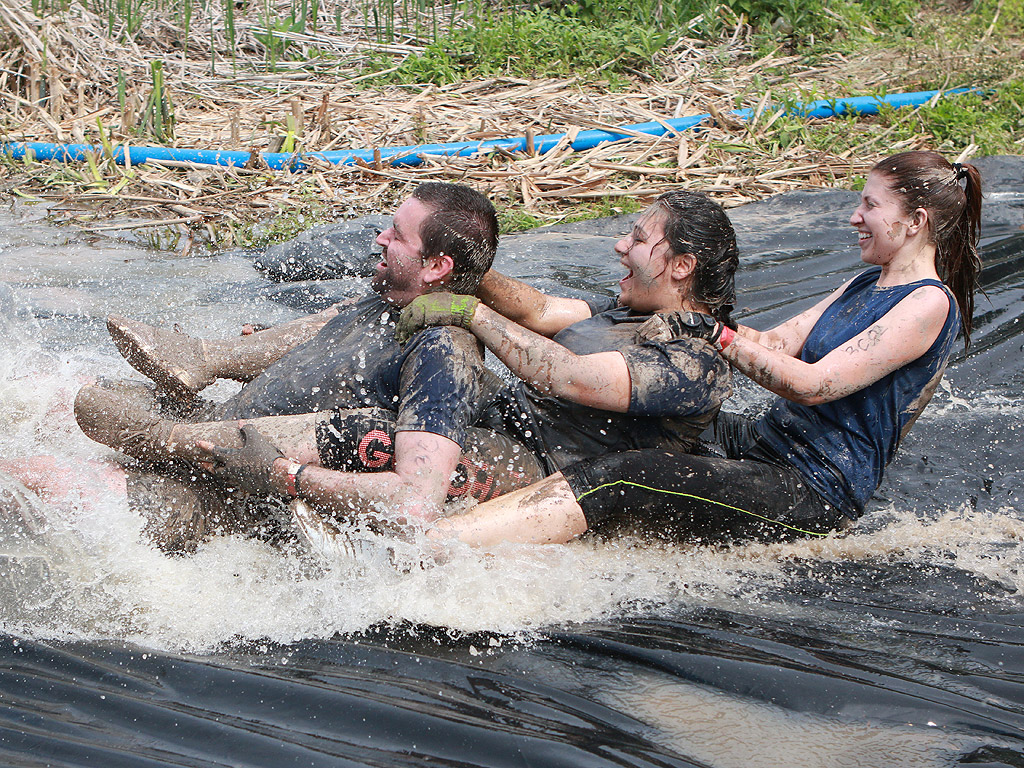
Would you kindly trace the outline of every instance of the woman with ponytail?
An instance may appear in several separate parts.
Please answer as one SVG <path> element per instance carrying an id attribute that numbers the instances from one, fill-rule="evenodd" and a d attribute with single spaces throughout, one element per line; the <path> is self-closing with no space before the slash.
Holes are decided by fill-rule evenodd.
<path id="1" fill-rule="evenodd" d="M 681 541 L 778 540 L 803 535 L 822 535 L 848 526 L 859 517 L 906 433 L 931 398 L 951 354 L 958 331 L 969 345 L 974 291 L 981 264 L 978 250 L 981 192 L 979 171 L 971 164 L 952 164 L 933 151 L 899 153 L 878 163 L 870 173 L 850 222 L 857 232 L 862 260 L 871 266 L 811 308 L 768 332 L 719 322 L 710 327 L 690 323 L 676 313 L 654 318 L 640 334 L 660 340 L 684 335 L 705 337 L 733 367 L 779 396 L 765 415 L 753 422 L 723 412 L 706 438 L 714 437 L 712 455 L 696 456 L 669 450 L 630 451 L 577 462 L 537 484 L 481 505 L 462 518 L 438 521 L 437 532 L 483 546 L 500 540 L 565 541 L 586 531 L 609 533 L 625 530 Z M 529 518 L 529 528 L 515 522 Z"/>

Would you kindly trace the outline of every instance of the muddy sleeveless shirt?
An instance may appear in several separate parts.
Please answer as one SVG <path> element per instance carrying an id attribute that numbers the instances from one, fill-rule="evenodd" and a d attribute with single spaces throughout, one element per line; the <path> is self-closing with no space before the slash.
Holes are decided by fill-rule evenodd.
<path id="1" fill-rule="evenodd" d="M 929 279 L 892 287 L 876 287 L 880 267 L 862 272 L 826 310 L 808 335 L 799 359 L 812 364 L 871 326 L 917 288 L 933 284 L 944 289 L 951 306 L 939 335 L 926 353 L 871 385 L 838 400 L 810 407 L 779 398 L 755 426 L 759 447 L 765 448 L 799 471 L 820 496 L 852 518 L 860 517 L 867 501 L 881 483 L 884 469 L 894 456 L 903 436 L 923 409 L 949 359 L 960 324 L 960 314 L 954 297 L 940 281 Z"/>

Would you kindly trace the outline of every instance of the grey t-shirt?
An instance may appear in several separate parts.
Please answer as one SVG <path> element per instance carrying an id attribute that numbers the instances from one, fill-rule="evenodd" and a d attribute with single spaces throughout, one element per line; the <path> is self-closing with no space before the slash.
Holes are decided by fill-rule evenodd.
<path id="1" fill-rule="evenodd" d="M 484 377 L 493 376 L 484 367 L 480 345 L 469 332 L 459 328 L 441 327 L 424 329 L 403 347 L 394 338 L 395 321 L 400 311 L 375 295 L 368 295 L 350 307 L 344 307 L 313 338 L 288 352 L 218 409 L 219 419 L 234 419 L 357 408 L 381 407 L 397 413 L 397 430 L 423 431 L 441 435 L 461 444 L 479 405 Z"/>
<path id="2" fill-rule="evenodd" d="M 588 301 L 595 314 L 560 331 L 553 339 L 579 355 L 616 350 L 623 354 L 631 379 L 631 393 L 628 413 L 617 413 L 588 407 L 541 394 L 522 382 L 511 386 L 499 395 L 500 428 L 528 445 L 545 464 L 550 474 L 578 460 L 626 450 L 663 447 L 691 451 L 700 433 L 711 423 L 724 400 L 731 394 L 731 374 L 728 365 L 710 344 L 700 339 L 681 338 L 666 342 L 654 341 L 635 342 L 636 329 L 651 316 L 633 313 L 629 308 L 615 306 L 615 298 Z"/>

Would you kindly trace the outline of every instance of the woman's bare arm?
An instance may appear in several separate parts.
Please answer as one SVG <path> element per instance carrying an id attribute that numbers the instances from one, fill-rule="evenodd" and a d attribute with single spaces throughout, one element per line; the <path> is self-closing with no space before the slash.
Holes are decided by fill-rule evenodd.
<path id="1" fill-rule="evenodd" d="M 869 385 L 924 354 L 937 338 L 950 310 L 949 299 L 943 289 L 933 286 L 924 286 L 912 292 L 877 322 L 815 363 L 807 363 L 785 351 L 762 344 L 740 333 L 721 353 L 740 371 L 779 396 L 801 404 L 814 405 L 840 399 Z"/>
<path id="2" fill-rule="evenodd" d="M 619 412 L 628 411 L 631 389 L 630 375 L 623 356 L 618 352 L 603 352 L 586 355 L 577 355 L 554 341 L 515 323 L 481 303 L 476 309 L 469 328 L 513 373 L 543 393 L 595 408 Z"/>
<path id="3" fill-rule="evenodd" d="M 501 315 L 530 330 L 543 336 L 550 337 L 566 327 L 591 316 L 590 306 L 584 301 L 577 299 L 552 297 L 521 281 L 507 276 L 492 269 L 485 274 L 477 291 L 478 298 Z"/>
<path id="4" fill-rule="evenodd" d="M 737 335 L 750 340 L 764 347 L 783 353 L 792 357 L 798 357 L 810 332 L 827 308 L 844 292 L 850 281 L 847 282 L 808 309 L 779 325 L 766 331 L 758 331 L 747 326 L 740 325 L 737 329 Z"/>

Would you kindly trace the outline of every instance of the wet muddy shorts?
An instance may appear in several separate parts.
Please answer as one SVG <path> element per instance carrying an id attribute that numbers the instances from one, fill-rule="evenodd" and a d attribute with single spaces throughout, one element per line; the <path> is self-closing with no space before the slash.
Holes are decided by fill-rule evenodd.
<path id="1" fill-rule="evenodd" d="M 461 456 L 448 488 L 447 501 L 472 498 L 482 502 L 542 479 L 545 475 L 537 458 L 523 446 L 511 438 L 490 430 L 469 427 Z M 371 408 L 336 411 L 329 420 L 316 424 L 316 435 L 320 463 L 326 468 L 339 471 L 373 472 L 394 471 L 394 442 L 396 430 L 396 414 L 385 409 Z"/>
<path id="2" fill-rule="evenodd" d="M 780 541 L 808 535 L 819 536 L 846 525 L 847 518 L 822 500 L 793 469 L 754 459 L 738 460 L 657 450 L 629 451 L 575 463 L 562 472 L 582 508 L 590 531 L 600 535 L 633 534 L 676 542 L 722 543 L 740 540 Z"/>

